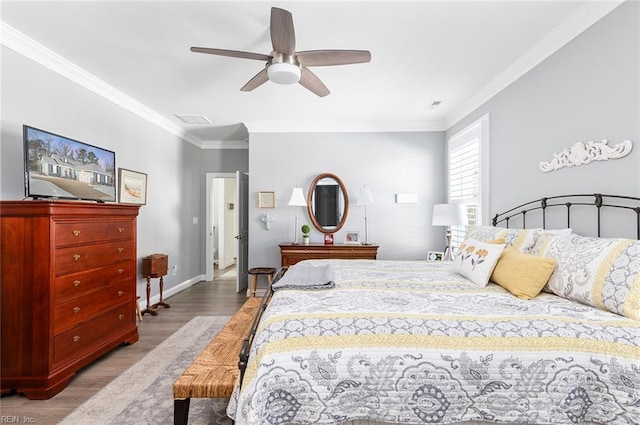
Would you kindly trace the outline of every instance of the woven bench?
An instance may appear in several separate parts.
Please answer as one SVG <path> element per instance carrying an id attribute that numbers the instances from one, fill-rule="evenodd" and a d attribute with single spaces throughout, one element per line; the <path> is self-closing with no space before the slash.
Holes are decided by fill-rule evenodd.
<path id="1" fill-rule="evenodd" d="M 240 373 L 239 366 L 239 354 L 242 348 L 244 339 L 248 336 L 257 312 L 261 304 L 262 298 L 253 297 L 248 299 L 240 309 L 220 331 L 204 350 L 175 382 L 173 386 L 174 408 L 174 425 L 186 425 L 188 421 L 190 398 L 230 398 L 235 384 Z"/>

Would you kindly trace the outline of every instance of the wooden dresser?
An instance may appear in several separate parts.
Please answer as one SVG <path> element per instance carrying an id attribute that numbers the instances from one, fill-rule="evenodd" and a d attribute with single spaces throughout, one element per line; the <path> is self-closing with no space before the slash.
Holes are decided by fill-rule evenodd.
<path id="1" fill-rule="evenodd" d="M 135 319 L 136 293 L 136 222 L 139 206 L 95 203 L 33 200 L 29 201 L 0 201 L 1 345 L 1 367 L 0 380 L 2 394 L 15 389 L 31 399 L 47 399 L 61 391 L 76 371 L 122 343 L 135 343 L 138 339 L 138 331 Z"/>
<path id="2" fill-rule="evenodd" d="M 376 259 L 377 255 L 378 245 L 362 245 L 340 244 L 327 245 L 323 244 L 296 245 L 283 243 L 279 245 L 281 252 L 281 266 L 290 266 L 300 261 L 308 259 Z"/>

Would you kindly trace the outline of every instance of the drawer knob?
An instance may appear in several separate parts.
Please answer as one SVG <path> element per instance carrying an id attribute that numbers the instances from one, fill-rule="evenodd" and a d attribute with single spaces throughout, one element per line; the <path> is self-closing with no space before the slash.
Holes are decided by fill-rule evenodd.
<path id="1" fill-rule="evenodd" d="M 119 233 L 120 233 L 124 232 L 124 228 L 120 227 L 118 228 L 117 229 Z"/>
<path id="2" fill-rule="evenodd" d="M 80 336 L 78 335 L 76 335 L 72 337 L 73 341 L 74 342 L 78 342 L 80 340 Z"/>
<path id="3" fill-rule="evenodd" d="M 119 291 L 118 292 L 118 296 L 122 296 L 124 293 L 125 292 L 121 290 Z"/>
<path id="4" fill-rule="evenodd" d="M 124 250 L 124 248 L 122 247 L 118 247 L 117 249 L 118 253 L 122 253 Z"/>
<path id="5" fill-rule="evenodd" d="M 118 270 L 118 274 L 122 274 L 124 271 L 125 270 L 121 268 L 119 269 Z"/>
<path id="6" fill-rule="evenodd" d="M 123 314 L 119 314 L 118 318 L 119 320 L 123 320 L 125 316 Z"/>
<path id="7" fill-rule="evenodd" d="M 81 234 L 80 230 L 73 230 L 73 234 L 76 236 L 79 236 L 80 232 Z"/>
<path id="8" fill-rule="evenodd" d="M 76 261 L 80 259 L 81 255 L 77 254 L 74 254 L 73 257 L 74 260 Z"/>
<path id="9" fill-rule="evenodd" d="M 75 287 L 79 286 L 80 282 L 80 280 L 75 280 L 72 282 Z"/>
<path id="10" fill-rule="evenodd" d="M 80 307 L 77 306 L 72 309 L 72 310 L 74 314 L 78 313 L 80 311 Z"/>

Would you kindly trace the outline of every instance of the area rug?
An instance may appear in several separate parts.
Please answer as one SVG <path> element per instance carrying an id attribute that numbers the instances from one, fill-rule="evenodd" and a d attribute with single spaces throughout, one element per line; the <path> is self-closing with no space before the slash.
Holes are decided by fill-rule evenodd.
<path id="1" fill-rule="evenodd" d="M 128 369 L 61 421 L 61 425 L 78 425 L 94 424 L 98 425 L 157 424 L 173 424 L 173 383 L 195 359 L 230 318 L 219 316 L 197 316 L 186 324 L 151 351 L 142 359 Z M 189 425 L 213 424 L 226 425 L 233 423 L 224 414 L 228 399 L 192 399 L 189 411 Z"/>

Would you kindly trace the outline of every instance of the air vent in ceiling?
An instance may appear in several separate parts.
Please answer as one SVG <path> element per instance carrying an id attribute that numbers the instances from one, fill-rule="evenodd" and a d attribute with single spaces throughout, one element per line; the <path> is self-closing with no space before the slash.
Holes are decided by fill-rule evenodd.
<path id="1" fill-rule="evenodd" d="M 207 117 L 203 115 L 187 114 L 176 114 L 177 117 L 184 122 L 190 124 L 211 124 L 211 122 Z"/>

